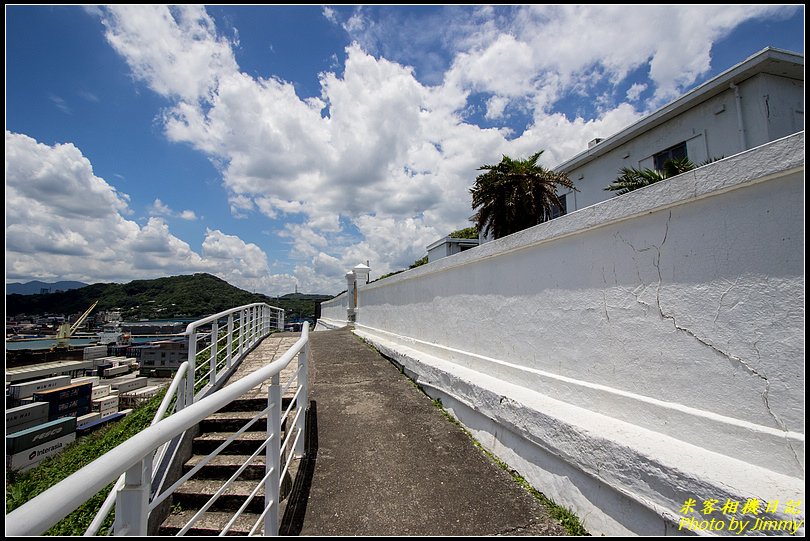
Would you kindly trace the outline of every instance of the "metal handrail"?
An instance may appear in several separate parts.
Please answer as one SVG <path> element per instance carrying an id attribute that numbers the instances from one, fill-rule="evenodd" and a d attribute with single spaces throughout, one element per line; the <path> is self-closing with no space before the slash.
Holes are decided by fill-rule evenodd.
<path id="1" fill-rule="evenodd" d="M 241 334 L 245 323 L 242 319 L 249 309 L 259 314 L 261 318 L 266 318 L 259 333 L 252 336 L 249 344 L 256 343 L 269 333 L 269 322 L 268 311 L 276 313 L 277 327 L 283 329 L 283 309 L 262 303 L 252 303 L 223 311 L 189 323 L 181 336 L 186 336 L 189 344 L 194 343 L 195 347 L 190 347 L 188 360 L 178 370 L 155 418 L 152 424 L 163 418 L 178 388 L 182 378 L 181 373 L 188 371 L 189 379 L 177 396 L 178 403 L 185 405 L 192 403 L 206 394 L 213 384 L 222 377 L 217 378 L 217 371 L 213 369 L 205 370 L 205 365 L 196 365 L 196 357 L 208 352 L 215 358 L 220 354 L 220 342 L 225 342 L 224 347 L 228 349 L 227 364 L 228 368 L 250 351 L 241 347 L 236 357 L 232 359 L 233 349 L 233 331 L 238 330 Z M 112 509 L 117 493 L 123 485 L 123 480 L 118 480 L 84 535 L 95 535 Z M 216 322 L 225 317 L 229 318 L 227 332 L 201 349 L 196 351 L 196 343 L 199 338 L 209 336 L 213 333 L 196 331 L 199 327 Z M 198 393 L 194 392 L 197 383 L 206 381 L 210 382 Z M 238 328 L 234 326 L 233 314 L 239 314 Z M 157 459 L 163 460 L 163 453 Z M 198 375 L 202 368 L 202 374 Z"/>
<path id="2" fill-rule="evenodd" d="M 216 313 L 188 324 L 184 333 L 187 338 L 189 370 L 194 376 L 188 379 L 184 393 L 186 403 L 191 403 L 201 398 L 214 389 L 235 363 L 246 355 L 259 341 L 270 333 L 272 327 L 283 331 L 284 323 L 284 310 L 264 303 L 252 303 Z M 211 342 L 197 350 L 199 339 L 209 339 Z M 200 327 L 211 325 L 211 331 L 199 331 Z M 227 371 L 220 371 L 223 366 Z"/>
<path id="3" fill-rule="evenodd" d="M 268 418 L 268 427 L 280 425 L 280 396 L 279 373 L 301 352 L 305 358 L 309 337 L 309 325 L 304 324 L 300 339 L 277 360 L 222 389 L 205 397 L 142 431 L 17 509 L 6 515 L 6 536 L 42 534 L 119 476 L 126 473 L 125 487 L 119 494 L 116 510 L 116 523 L 121 517 L 121 527 L 116 529 L 116 534 L 145 534 L 148 517 L 148 493 L 151 483 L 151 454 L 159 447 L 221 409 L 270 378 L 274 381 L 270 388 L 270 401 L 275 405 L 272 409 L 272 422 Z M 267 462 L 266 468 L 279 472 L 280 458 L 277 450 L 271 454 L 279 459 Z M 306 380 L 302 384 L 304 405 L 308 401 Z M 118 510 L 136 518 L 130 521 L 119 516 Z M 277 533 L 277 518 L 276 516 L 269 533 Z M 266 499 L 270 501 L 270 494 L 266 493 Z M 277 496 L 273 505 L 278 506 Z M 303 427 L 299 425 L 300 437 Z"/>
<path id="4" fill-rule="evenodd" d="M 114 487 L 110 492 L 96 515 L 84 534 L 86 536 L 92 536 L 96 535 L 105 520 L 114 507 L 116 494 L 124 486 L 124 476 L 120 476 Z M 176 394 L 180 400 L 180 396 L 177 392 L 186 375 L 188 363 L 184 362 L 180 366 L 167 391 L 150 425 L 153 425 L 162 420 L 168 410 Z M 180 406 L 182 409 L 182 402 Z"/>
<path id="5" fill-rule="evenodd" d="M 229 309 L 196 321 L 189 323 L 186 328 L 185 334 L 187 335 L 192 333 L 195 328 L 225 317 L 237 311 L 264 306 L 283 312 L 282 308 L 271 306 L 265 303 L 253 303 Z"/>

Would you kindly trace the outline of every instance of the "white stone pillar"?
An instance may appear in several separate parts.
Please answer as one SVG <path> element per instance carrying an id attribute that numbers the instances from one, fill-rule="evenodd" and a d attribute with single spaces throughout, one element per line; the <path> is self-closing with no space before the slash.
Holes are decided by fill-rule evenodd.
<path id="1" fill-rule="evenodd" d="M 356 277 L 353 271 L 346 272 L 347 290 L 347 320 L 350 324 L 355 322 L 356 292 Z"/>

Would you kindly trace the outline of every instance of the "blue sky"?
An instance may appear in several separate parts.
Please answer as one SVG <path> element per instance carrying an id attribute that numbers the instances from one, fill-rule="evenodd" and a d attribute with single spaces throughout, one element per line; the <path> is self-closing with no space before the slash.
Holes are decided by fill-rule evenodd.
<path id="1" fill-rule="evenodd" d="M 804 53 L 804 6 L 515 6 L 509 7 L 257 6 L 83 8 L 74 6 L 6 6 L 6 280 L 116 282 L 208 271 L 244 289 L 272 294 L 300 291 L 334 293 L 344 288 L 343 273 L 369 259 L 373 276 L 408 266 L 434 240 L 468 224 L 471 211 L 468 192 L 480 164 L 498 161 L 501 155 L 524 156 L 545 148 L 544 163 L 551 168 L 585 148 L 588 140 L 613 133 L 768 45 Z"/>

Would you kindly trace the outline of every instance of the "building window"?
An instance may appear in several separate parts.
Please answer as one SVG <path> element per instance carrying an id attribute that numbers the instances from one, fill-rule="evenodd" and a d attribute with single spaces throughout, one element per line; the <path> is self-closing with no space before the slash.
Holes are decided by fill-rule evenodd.
<path id="1" fill-rule="evenodd" d="M 562 203 L 562 208 L 557 207 L 556 205 L 552 205 L 551 215 L 551 219 L 559 217 L 567 213 L 567 194 L 558 195 L 561 205 Z"/>
<path id="2" fill-rule="evenodd" d="M 687 158 L 686 142 L 685 141 L 669 148 L 654 155 L 654 166 L 655 170 L 662 171 L 666 162 L 674 159 Z"/>

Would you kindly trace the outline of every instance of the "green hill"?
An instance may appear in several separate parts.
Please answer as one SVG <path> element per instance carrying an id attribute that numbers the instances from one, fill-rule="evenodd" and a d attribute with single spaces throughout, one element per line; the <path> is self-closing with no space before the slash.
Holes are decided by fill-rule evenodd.
<path id="1" fill-rule="evenodd" d="M 210 274 L 199 273 L 192 275 L 177 276 L 148 280 L 138 280 L 123 284 L 95 284 L 77 289 L 57 293 L 29 295 L 11 294 L 6 296 L 6 316 L 54 314 L 70 314 L 83 312 L 95 301 L 100 301 L 95 311 L 120 309 L 124 320 L 178 318 L 198 318 L 241 305 L 257 302 L 263 302 L 286 309 L 288 320 L 298 317 L 314 317 L 317 303 L 332 297 L 325 295 L 300 295 L 293 298 L 282 297 L 277 298 L 242 290 Z"/>

